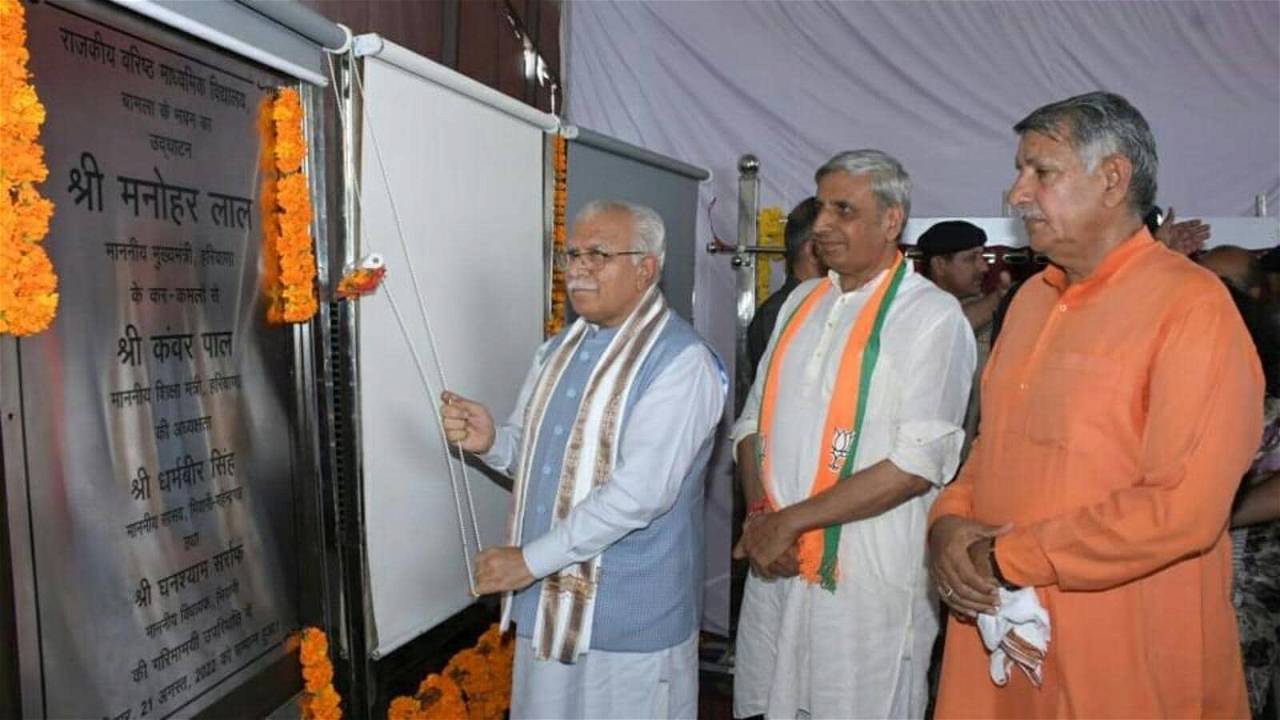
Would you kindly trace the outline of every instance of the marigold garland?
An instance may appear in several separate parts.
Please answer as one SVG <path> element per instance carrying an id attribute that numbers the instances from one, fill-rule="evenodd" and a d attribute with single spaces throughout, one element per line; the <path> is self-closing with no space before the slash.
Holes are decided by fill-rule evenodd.
<path id="1" fill-rule="evenodd" d="M 780 207 L 767 207 L 760 210 L 758 214 L 758 245 L 766 247 L 783 247 L 785 243 L 785 229 L 786 219 Z M 758 254 L 756 266 L 756 304 L 758 308 L 769 296 L 773 263 L 782 257 L 768 254 Z"/>
<path id="2" fill-rule="evenodd" d="M 566 222 L 567 204 L 567 140 L 563 135 L 557 134 L 553 136 L 555 186 L 553 200 L 553 253 L 561 253 L 566 250 L 567 236 Z M 545 322 L 545 334 L 549 337 L 559 332 L 563 328 L 567 295 L 564 271 L 553 266 L 551 278 L 550 297 L 550 313 Z"/>
<path id="3" fill-rule="evenodd" d="M 300 636 L 290 642 L 300 644 L 300 661 L 304 683 L 304 690 L 301 704 L 302 716 L 304 720 L 339 720 L 342 716 L 340 705 L 341 699 L 333 685 L 333 667 L 329 657 L 329 648 L 327 638 L 324 632 L 314 627 L 308 627 L 301 632 Z"/>
<path id="4" fill-rule="evenodd" d="M 58 306 L 57 275 L 41 242 L 47 234 L 54 206 L 35 189 L 35 184 L 44 181 L 48 174 L 38 136 L 46 115 L 27 70 L 29 53 L 26 47 L 25 10 L 19 0 L 0 0 L 0 334 L 27 336 L 43 331 L 53 322 Z"/>
<path id="5" fill-rule="evenodd" d="M 463 718 L 471 720 L 500 720 L 509 708 L 514 648 L 514 639 L 509 635 L 504 636 L 494 624 L 480 637 L 474 647 L 460 651 L 453 657 L 440 674 L 430 674 L 422 681 L 414 697 L 402 696 L 394 699 L 388 709 L 388 720 L 429 720 Z"/>
<path id="6" fill-rule="evenodd" d="M 316 265 L 310 231 L 312 216 L 309 185 L 302 169 L 307 150 L 302 128 L 303 115 L 300 97 L 296 89 L 284 88 L 277 94 L 272 109 L 275 137 L 273 148 L 277 177 L 274 196 L 275 213 L 274 236 L 268 246 L 274 245 L 279 262 L 279 287 L 273 298 L 268 317 L 294 323 L 304 322 L 313 317 L 318 308 L 315 290 Z"/>

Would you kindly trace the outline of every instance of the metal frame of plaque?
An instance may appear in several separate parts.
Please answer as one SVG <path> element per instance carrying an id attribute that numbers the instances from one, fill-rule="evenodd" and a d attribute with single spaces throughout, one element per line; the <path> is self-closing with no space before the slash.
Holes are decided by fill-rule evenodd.
<path id="1" fill-rule="evenodd" d="M 61 279 L 59 316 L 50 330 L 33 338 L 0 340 L 0 445 L 6 513 L 0 520 L 0 559 L 12 574 L 13 624 L 0 617 L 0 642 L 18 648 L 0 667 L 0 704 L 30 717 L 163 717 L 276 706 L 299 688 L 296 661 L 284 654 L 284 639 L 304 621 L 323 622 L 336 612 L 326 604 L 327 547 L 319 473 L 315 338 L 308 327 L 267 325 L 260 252 L 269 211 L 260 205 L 272 159 L 263 152 L 272 90 L 294 80 L 112 6 L 56 0 L 27 6 L 31 71 L 48 115 L 41 137 L 51 175 L 41 189 L 57 206 L 46 245 Z M 304 88 L 312 144 L 309 160 L 321 285 L 328 282 L 326 204 L 325 151 L 318 94 Z M 228 703 L 228 698 L 256 683 L 260 703 Z M 0 582 L 0 603 L 10 589 Z"/>

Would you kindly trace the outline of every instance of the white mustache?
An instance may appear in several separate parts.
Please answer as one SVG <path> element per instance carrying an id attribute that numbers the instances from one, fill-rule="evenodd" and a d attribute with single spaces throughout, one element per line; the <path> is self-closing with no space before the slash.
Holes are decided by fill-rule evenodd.
<path id="1" fill-rule="evenodd" d="M 599 287 L 596 282 L 579 279 L 571 279 L 567 281 L 567 290 L 571 292 L 576 290 L 593 291 L 598 291 Z"/>
<path id="2" fill-rule="evenodd" d="M 1023 220 L 1043 220 L 1044 218 L 1042 213 L 1038 207 L 1030 206 L 1015 206 L 1011 208 L 1012 217 Z"/>

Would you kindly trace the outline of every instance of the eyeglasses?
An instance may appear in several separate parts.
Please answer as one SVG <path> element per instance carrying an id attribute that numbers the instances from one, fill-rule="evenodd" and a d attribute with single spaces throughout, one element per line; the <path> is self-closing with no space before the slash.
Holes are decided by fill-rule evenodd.
<path id="1" fill-rule="evenodd" d="M 639 250 L 610 252 L 596 248 L 584 250 L 573 248 L 566 251 L 554 253 L 554 267 L 559 270 L 566 270 L 575 261 L 581 261 L 588 270 L 595 271 L 603 267 L 608 261 L 617 256 L 640 255 L 649 254 L 645 251 Z"/>

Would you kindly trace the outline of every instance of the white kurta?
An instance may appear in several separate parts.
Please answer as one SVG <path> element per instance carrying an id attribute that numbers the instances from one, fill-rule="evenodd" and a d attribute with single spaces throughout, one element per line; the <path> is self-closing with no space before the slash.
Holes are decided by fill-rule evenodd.
<path id="1" fill-rule="evenodd" d="M 938 629 L 937 600 L 928 580 L 925 559 L 926 516 L 939 488 L 955 475 L 963 439 L 962 427 L 975 361 L 975 338 L 956 300 L 908 268 L 882 330 L 879 358 L 872 378 L 855 471 L 887 459 L 900 469 L 933 483 L 935 488 L 881 515 L 843 525 L 839 549 L 840 579 L 834 594 L 798 578 L 763 581 L 753 575 L 748 579 L 738 627 L 734 709 L 736 717 L 764 714 L 770 717 L 922 717 L 930 650 Z M 797 331 L 782 362 L 770 447 L 773 491 L 783 506 L 807 499 L 816 472 L 825 421 L 846 340 L 859 314 L 884 274 L 848 293 L 828 292 Z M 787 300 L 744 409 L 734 428 L 735 442 L 756 433 L 762 386 L 783 322 L 818 283 L 838 282 L 836 275 L 804 282 Z"/>

